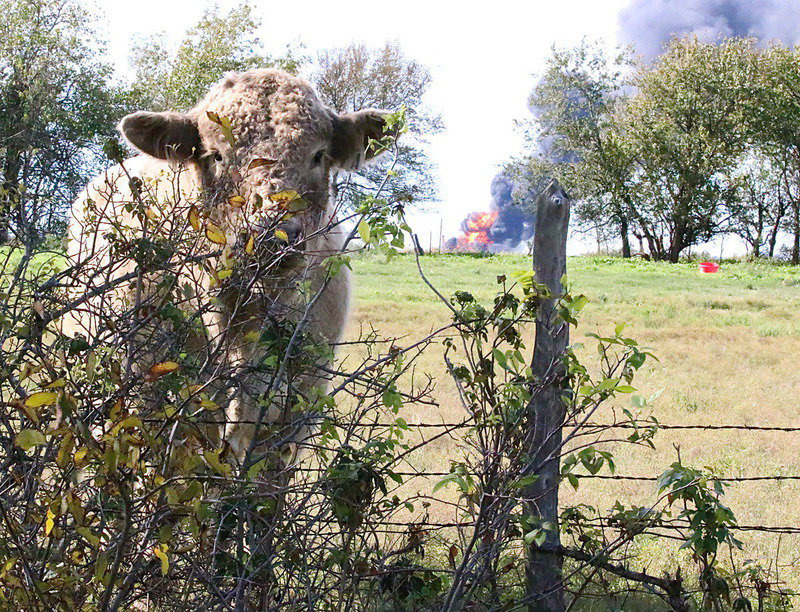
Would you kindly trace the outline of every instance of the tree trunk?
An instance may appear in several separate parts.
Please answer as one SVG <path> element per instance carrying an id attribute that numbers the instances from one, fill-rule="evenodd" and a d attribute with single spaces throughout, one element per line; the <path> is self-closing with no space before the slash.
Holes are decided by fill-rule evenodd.
<path id="1" fill-rule="evenodd" d="M 779 227 L 775 227 L 772 231 L 769 238 L 769 247 L 768 254 L 770 258 L 773 258 L 777 242 L 777 236 L 779 231 Z"/>
<path id="2" fill-rule="evenodd" d="M 766 196 L 762 197 L 755 193 L 751 189 L 750 202 L 756 202 L 756 211 L 757 213 L 755 227 L 755 234 L 750 241 L 752 248 L 752 254 L 753 258 L 759 258 L 761 253 L 761 248 L 764 243 L 764 239 L 766 204 Z M 749 234 L 748 229 L 745 222 L 745 233 Z"/>
<path id="3" fill-rule="evenodd" d="M 629 226 L 627 218 L 623 218 L 620 224 L 620 231 L 622 242 L 622 254 L 623 258 L 631 258 L 631 250 L 629 238 Z"/>
<path id="4" fill-rule="evenodd" d="M 534 473 L 539 476 L 538 480 L 525 490 L 526 514 L 536 520 L 553 524 L 555 529 L 547 530 L 545 542 L 540 547 L 532 543 L 528 551 L 526 571 L 528 611 L 560 612 L 565 609 L 562 573 L 562 556 L 553 552 L 560 549 L 560 538 L 558 529 L 560 466 L 562 427 L 566 413 L 562 398 L 565 369 L 564 357 L 569 338 L 568 325 L 558 318 L 556 305 L 559 297 L 563 294 L 562 279 L 566 271 L 566 247 L 570 208 L 569 197 L 554 180 L 538 199 L 533 261 L 536 281 L 545 284 L 553 297 L 543 301 L 537 312 L 535 344 L 532 367 L 535 377 L 542 383 L 535 391 L 529 409 L 531 414 L 530 453 Z"/>
<path id="5" fill-rule="evenodd" d="M 792 250 L 791 263 L 795 265 L 800 264 L 800 200 L 794 202 L 793 211 L 793 229 L 794 237 Z"/>
<path id="6" fill-rule="evenodd" d="M 684 248 L 681 241 L 676 239 L 671 242 L 668 255 L 668 261 L 671 263 L 678 263 L 679 261 L 680 255 Z"/>
<path id="7" fill-rule="evenodd" d="M 768 240 L 769 248 L 768 254 L 770 258 L 774 258 L 774 253 L 776 248 L 778 235 L 786 212 L 786 205 L 779 192 L 778 196 L 779 200 L 779 206 L 774 217 Z"/>

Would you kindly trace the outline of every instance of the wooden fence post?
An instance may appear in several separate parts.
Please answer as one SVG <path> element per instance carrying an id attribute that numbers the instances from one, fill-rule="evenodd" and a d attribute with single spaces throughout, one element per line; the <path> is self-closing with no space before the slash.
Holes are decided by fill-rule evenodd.
<path id="1" fill-rule="evenodd" d="M 543 382 L 531 402 L 531 443 L 529 455 L 539 479 L 525 490 L 526 514 L 557 526 L 559 513 L 558 500 L 562 430 L 566 409 L 562 396 L 563 391 L 564 357 L 569 338 L 568 325 L 559 320 L 556 308 L 557 301 L 563 293 L 562 279 L 566 271 L 566 248 L 570 211 L 570 198 L 554 179 L 538 198 L 533 251 L 534 281 L 547 286 L 552 296 L 541 304 L 537 312 L 535 344 L 532 367 L 534 375 Z M 526 567 L 528 610 L 540 612 L 562 612 L 565 606 L 562 579 L 562 558 L 557 552 L 561 546 L 558 528 L 547 531 L 547 537 L 542 545 L 531 544 L 528 551 Z"/>

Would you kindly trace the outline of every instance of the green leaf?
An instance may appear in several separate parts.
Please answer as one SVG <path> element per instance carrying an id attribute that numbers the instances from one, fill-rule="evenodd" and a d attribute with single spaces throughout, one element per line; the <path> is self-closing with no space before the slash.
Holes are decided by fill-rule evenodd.
<path id="1" fill-rule="evenodd" d="M 493 355 L 498 364 L 505 370 L 509 370 L 509 368 L 506 355 L 498 348 L 493 348 Z"/>
<path id="2" fill-rule="evenodd" d="M 602 381 L 594 387 L 594 391 L 597 392 L 616 388 L 620 380 L 621 379 L 615 378 L 613 379 L 606 379 Z"/>
<path id="3" fill-rule="evenodd" d="M 366 244 L 370 243 L 371 237 L 371 229 L 370 225 L 366 219 L 362 219 L 359 223 L 357 228 L 359 235 L 364 243 Z"/>
<path id="4" fill-rule="evenodd" d="M 524 540 L 527 545 L 534 544 L 537 546 L 543 545 L 546 539 L 547 535 L 544 529 L 537 529 L 529 532 L 526 535 L 525 533 Z"/>
<path id="5" fill-rule="evenodd" d="M 15 441 L 16 445 L 26 451 L 34 447 L 34 446 L 46 444 L 46 437 L 41 432 L 30 429 L 22 429 L 17 435 Z"/>
<path id="6" fill-rule="evenodd" d="M 461 475 L 452 473 L 447 475 L 440 480 L 434 487 L 432 492 L 435 493 L 440 489 L 445 486 L 449 483 L 454 482 L 459 485 L 462 490 L 466 490 L 466 483 Z"/>
<path id="7" fill-rule="evenodd" d="M 289 212 L 299 212 L 304 210 L 309 207 L 309 202 L 303 198 L 299 197 L 289 202 L 286 206 L 286 210 Z"/>
<path id="8" fill-rule="evenodd" d="M 588 304 L 589 300 L 585 295 L 580 295 L 573 299 L 572 309 L 574 313 L 578 313 Z"/>
<path id="9" fill-rule="evenodd" d="M 576 475 L 572 473 L 567 473 L 566 477 L 571 486 L 577 491 L 579 487 L 580 480 L 579 479 Z"/>
<path id="10" fill-rule="evenodd" d="M 539 475 L 532 475 L 524 476 L 515 481 L 510 483 L 509 487 L 514 488 L 523 488 L 528 486 L 534 483 L 540 479 Z"/>

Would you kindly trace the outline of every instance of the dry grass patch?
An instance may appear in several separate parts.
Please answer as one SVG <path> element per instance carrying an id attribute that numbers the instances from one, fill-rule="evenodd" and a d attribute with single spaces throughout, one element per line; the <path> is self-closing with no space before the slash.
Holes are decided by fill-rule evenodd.
<path id="1" fill-rule="evenodd" d="M 643 368 L 635 383 L 646 396 L 662 391 L 651 410 L 663 424 L 800 426 L 800 373 L 800 268 L 759 263 L 723 264 L 720 274 L 700 274 L 694 264 L 668 264 L 600 258 L 570 258 L 569 277 L 574 293 L 584 293 L 591 299 L 571 340 L 581 342 L 588 331 L 609 333 L 617 323 L 628 322 L 627 334 L 654 350 L 660 361 Z M 675 459 L 678 446 L 685 464 L 712 467 L 723 476 L 800 475 L 800 436 L 796 433 L 770 433 L 747 431 L 662 431 L 656 436 L 656 451 L 622 445 L 615 447 L 619 474 L 658 476 Z M 354 262 L 356 285 L 352 337 L 365 325 L 371 325 L 384 336 L 414 340 L 449 322 L 449 312 L 419 280 L 413 256 L 404 256 L 387 263 L 368 255 Z M 496 276 L 531 267 L 526 257 L 506 255 L 482 258 L 441 255 L 421 259 L 428 278 L 448 297 L 458 290 L 469 291 L 486 304 L 496 294 Z M 770 481 L 731 484 L 726 501 L 743 525 L 800 525 L 799 483 Z M 417 372 L 430 374 L 437 382 L 438 408 L 407 407 L 403 415 L 409 422 L 450 422 L 465 418 L 455 390 L 444 369 L 441 345 L 434 345 L 417 361 Z M 781 579 L 800 590 L 800 570 L 793 567 L 795 559 L 800 559 L 800 536 L 781 536 L 769 534 L 742 533 L 746 546 L 741 558 L 759 558 L 765 565 L 781 563 Z M 617 500 L 644 505 L 655 500 L 655 483 L 601 480 L 586 482 L 576 494 L 565 489 L 564 502 L 583 501 L 604 510 Z M 449 458 L 458 456 L 457 438 L 439 440 L 423 449 L 412 461 L 417 469 L 447 471 Z M 639 547 L 649 565 L 670 568 L 680 555 L 664 543 L 646 542 Z M 410 490 L 429 491 L 438 478 L 417 479 L 405 486 Z M 431 519 L 454 519 L 451 507 L 431 508 Z M 593 345 L 588 343 L 581 356 L 591 362 Z"/>

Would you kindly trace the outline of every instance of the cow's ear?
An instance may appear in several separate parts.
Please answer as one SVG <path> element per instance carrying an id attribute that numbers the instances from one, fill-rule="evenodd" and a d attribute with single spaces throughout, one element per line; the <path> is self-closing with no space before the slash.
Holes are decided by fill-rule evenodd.
<path id="1" fill-rule="evenodd" d="M 366 109 L 355 112 L 334 116 L 331 154 L 335 165 L 345 170 L 356 170 L 364 164 L 385 151 L 386 147 L 374 142 L 385 143 L 391 138 L 396 137 L 396 130 L 387 128 L 386 116 L 388 111 L 373 109 Z"/>
<path id="2" fill-rule="evenodd" d="M 151 112 L 136 112 L 123 118 L 119 125 L 119 130 L 132 145 L 141 151 L 156 158 L 184 162 L 200 155 L 202 146 L 197 124 L 195 119 L 186 114 L 170 112 L 155 113 Z"/>

